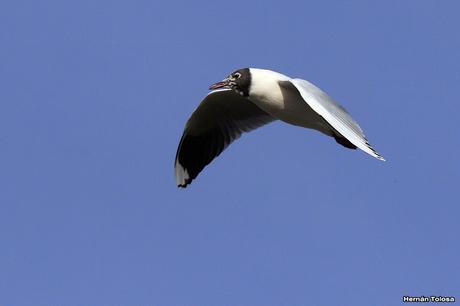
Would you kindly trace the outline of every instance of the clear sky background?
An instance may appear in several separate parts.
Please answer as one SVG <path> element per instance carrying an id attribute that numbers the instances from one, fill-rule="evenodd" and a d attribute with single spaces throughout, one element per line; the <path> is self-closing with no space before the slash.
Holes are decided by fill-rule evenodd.
<path id="1" fill-rule="evenodd" d="M 459 159 L 460 5 L 458 1 L 173 1 L 15 1 L 0 3 L 0 305 L 399 305 L 403 295 L 460 295 Z M 319 133 L 277 122 L 242 137 L 201 173 L 187 190 L 176 188 L 172 163 L 186 119 L 205 95 L 209 85 L 235 69 L 248 66 L 266 68 L 311 81 L 330 94 L 353 114 L 374 146 L 389 161 L 381 162 L 360 151 L 347 150 Z"/>

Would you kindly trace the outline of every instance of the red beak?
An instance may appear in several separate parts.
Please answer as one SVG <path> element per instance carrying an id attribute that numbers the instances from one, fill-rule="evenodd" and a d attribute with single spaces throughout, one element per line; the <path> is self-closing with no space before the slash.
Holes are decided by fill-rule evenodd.
<path id="1" fill-rule="evenodd" d="M 213 90 L 221 88 L 230 88 L 229 85 L 229 80 L 227 79 L 222 80 L 224 81 L 218 82 L 214 84 L 209 87 L 210 90 Z"/>

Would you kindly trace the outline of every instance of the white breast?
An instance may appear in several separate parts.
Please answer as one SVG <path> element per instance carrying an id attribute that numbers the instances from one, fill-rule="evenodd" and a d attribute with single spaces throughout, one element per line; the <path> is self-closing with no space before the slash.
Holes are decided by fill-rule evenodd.
<path id="1" fill-rule="evenodd" d="M 287 81 L 291 79 L 285 75 L 269 70 L 250 68 L 251 78 L 251 84 L 249 94 L 251 101 L 270 114 L 280 111 L 284 108 L 282 91 L 279 85 L 279 81 Z"/>
<path id="2" fill-rule="evenodd" d="M 329 127 L 324 124 L 324 120 L 305 103 L 301 96 L 295 88 L 290 82 L 291 78 L 285 75 L 273 71 L 253 68 L 251 68 L 251 85 L 248 98 L 260 108 L 279 120 L 295 125 L 304 127 L 316 129 L 328 134 Z M 285 84 L 282 86 L 279 84 Z"/>

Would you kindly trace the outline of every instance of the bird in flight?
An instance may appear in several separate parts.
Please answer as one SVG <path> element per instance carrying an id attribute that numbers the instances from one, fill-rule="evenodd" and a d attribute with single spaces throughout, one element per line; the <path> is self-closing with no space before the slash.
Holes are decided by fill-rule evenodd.
<path id="1" fill-rule="evenodd" d="M 336 142 L 347 148 L 354 149 L 358 148 L 370 155 L 380 160 L 385 160 L 369 143 L 360 127 L 347 111 L 322 90 L 306 80 L 294 78 L 269 70 L 250 68 L 243 68 L 233 72 L 223 80 L 210 86 L 211 91 L 203 100 L 189 118 L 185 126 L 177 151 L 174 165 L 177 187 L 185 187 L 193 181 L 203 169 L 207 165 L 244 132 L 248 132 L 276 120 L 280 120 L 296 126 L 313 129 L 334 138 Z"/>

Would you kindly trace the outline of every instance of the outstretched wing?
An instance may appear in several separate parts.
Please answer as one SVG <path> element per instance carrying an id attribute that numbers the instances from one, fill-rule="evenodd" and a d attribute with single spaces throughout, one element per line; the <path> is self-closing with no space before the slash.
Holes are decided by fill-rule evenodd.
<path id="1" fill-rule="evenodd" d="M 380 160 L 385 160 L 379 153 L 375 151 L 366 138 L 361 128 L 357 123 L 343 107 L 336 103 L 333 99 L 320 89 L 306 80 L 298 79 L 291 79 L 290 81 L 296 88 L 305 102 L 317 113 L 321 116 L 335 129 L 344 137 L 354 145 L 370 155 Z"/>
<path id="2" fill-rule="evenodd" d="M 215 158 L 230 144 L 235 140 L 240 137 L 243 132 L 248 132 L 275 120 L 274 118 L 262 110 L 249 100 L 239 95 L 232 90 L 217 90 L 208 94 L 193 113 L 187 122 L 177 150 L 175 161 L 175 170 L 176 182 L 179 187 L 185 187 L 193 181 L 206 165 L 207 165 Z"/>

